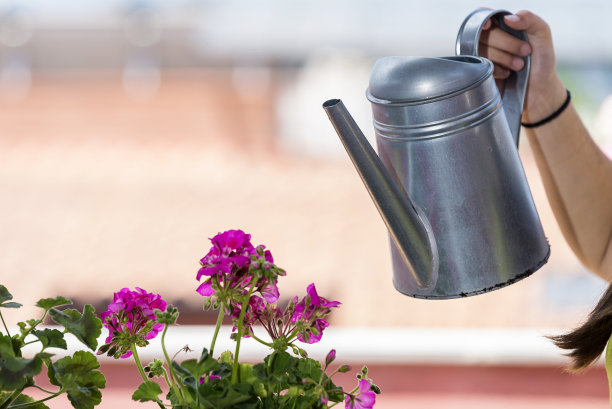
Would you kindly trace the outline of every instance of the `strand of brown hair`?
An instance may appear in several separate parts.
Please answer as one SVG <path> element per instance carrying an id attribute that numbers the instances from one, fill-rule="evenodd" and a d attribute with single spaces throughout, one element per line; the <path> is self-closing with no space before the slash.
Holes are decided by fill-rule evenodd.
<path id="1" fill-rule="evenodd" d="M 572 359 L 568 371 L 573 372 L 580 372 L 585 370 L 599 358 L 605 349 L 612 332 L 612 283 L 601 298 L 590 314 L 585 322 L 577 328 L 565 334 L 560 335 L 548 336 L 557 347 L 569 351 L 565 354 Z"/>

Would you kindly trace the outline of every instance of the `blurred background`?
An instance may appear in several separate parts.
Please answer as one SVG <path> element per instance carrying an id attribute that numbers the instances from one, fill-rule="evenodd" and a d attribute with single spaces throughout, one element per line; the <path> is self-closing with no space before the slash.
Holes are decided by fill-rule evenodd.
<path id="1" fill-rule="evenodd" d="M 103 311 L 114 291 L 135 285 L 159 294 L 181 308 L 183 325 L 210 325 L 215 318 L 201 311 L 202 299 L 195 291 L 198 262 L 210 247 L 209 238 L 221 231 L 238 228 L 252 234 L 253 244 L 265 244 L 288 274 L 279 284 L 282 299 L 303 295 L 308 284 L 315 281 L 320 294 L 344 304 L 333 315 L 331 333 L 341 361 L 343 345 L 350 350 L 347 359 L 367 364 L 383 390 L 376 407 L 541 407 L 607 408 L 607 384 L 601 364 L 583 376 L 570 376 L 561 371 L 566 361 L 542 336 L 563 331 L 579 324 L 604 292 L 606 283 L 586 270 L 574 257 L 562 237 L 552 215 L 526 138 L 521 141 L 520 152 L 536 204 L 552 247 L 551 261 L 532 277 L 496 292 L 460 300 L 424 301 L 404 296 L 393 290 L 386 229 L 320 105 L 329 98 L 341 98 L 369 138 L 373 138 L 369 102 L 364 98 L 370 70 L 377 58 L 388 55 L 446 56 L 454 54 L 454 41 L 462 20 L 477 7 L 532 10 L 550 23 L 556 47 L 559 71 L 584 121 L 601 147 L 612 153 L 612 35 L 607 17 L 612 13 L 612 3 L 606 0 L 560 1 L 481 1 L 265 0 L 109 0 L 94 2 L 71 0 L 0 0 L 0 280 L 25 307 L 9 316 L 11 323 L 36 316 L 35 300 L 60 294 Z M 114 385 L 121 390 L 115 402 L 109 393 L 101 408 L 128 407 L 131 391 L 122 380 Z M 66 402 L 50 403 L 59 409 Z"/>

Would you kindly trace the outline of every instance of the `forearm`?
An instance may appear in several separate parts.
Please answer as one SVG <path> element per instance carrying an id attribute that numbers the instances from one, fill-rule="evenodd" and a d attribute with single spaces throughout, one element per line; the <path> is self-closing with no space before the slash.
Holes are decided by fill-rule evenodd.
<path id="1" fill-rule="evenodd" d="M 611 248 L 612 220 L 612 163 L 593 141 L 574 108 L 571 104 L 562 114 L 551 122 L 536 128 L 523 128 L 530 142 L 546 191 L 550 204 L 566 240 L 578 257 L 589 269 L 608 280 L 612 279 L 612 252 Z M 543 112 L 553 112 L 563 101 L 565 91 L 559 81 L 554 91 L 548 94 L 549 99 L 540 101 L 524 114 L 524 121 L 534 122 L 544 117 Z"/>

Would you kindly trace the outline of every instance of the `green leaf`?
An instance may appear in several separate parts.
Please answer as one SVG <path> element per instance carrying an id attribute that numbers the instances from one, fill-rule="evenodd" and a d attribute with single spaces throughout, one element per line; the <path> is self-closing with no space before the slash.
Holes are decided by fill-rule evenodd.
<path id="1" fill-rule="evenodd" d="M 19 308 L 23 305 L 22 304 L 15 302 L 9 302 L 1 304 L 0 303 L 0 307 L 7 308 Z"/>
<path id="2" fill-rule="evenodd" d="M 18 308 L 22 306 L 21 304 L 14 302 L 8 302 L 8 303 L 5 301 L 9 301 L 13 299 L 12 295 L 4 285 L 0 285 L 0 307 L 9 308 Z"/>
<path id="3" fill-rule="evenodd" d="M 238 383 L 231 386 L 226 396 L 218 401 L 219 407 L 224 408 L 233 408 L 238 407 L 238 404 L 243 404 L 239 407 L 250 407 L 250 405 L 243 406 L 245 403 L 252 402 L 255 404 L 258 402 L 255 396 L 253 396 L 252 389 L 251 385 L 242 383 Z"/>
<path id="4" fill-rule="evenodd" d="M 87 351 L 76 351 L 72 357 L 68 356 L 57 361 L 50 366 L 48 372 L 49 380 L 53 385 L 57 385 L 64 389 L 73 407 L 77 409 L 92 409 L 101 402 L 101 393 L 99 389 L 105 388 L 106 381 L 103 374 L 97 370 L 100 366 L 95 356 L 91 353 Z"/>
<path id="5" fill-rule="evenodd" d="M 199 360 L 197 361 L 194 359 L 183 361 L 181 364 L 182 369 L 186 370 L 192 376 L 196 379 L 199 379 L 202 375 L 214 370 L 219 367 L 219 362 L 214 359 L 209 355 L 207 350 L 204 348 L 201 355 Z"/>
<path id="6" fill-rule="evenodd" d="M 25 359 L 16 355 L 11 338 L 0 334 L 0 390 L 10 391 L 23 388 L 31 378 L 41 372 L 43 356 L 37 354 L 31 359 Z"/>
<path id="7" fill-rule="evenodd" d="M 42 359 L 36 356 L 32 359 L 27 359 L 16 357 L 3 357 L 0 361 L 0 389 L 9 391 L 10 390 L 20 389 L 25 386 L 28 379 L 40 373 L 42 366 Z"/>
<path id="8" fill-rule="evenodd" d="M 176 372 L 180 375 L 185 377 L 190 376 L 191 376 L 191 372 L 185 368 L 184 369 L 181 365 L 188 361 L 186 361 L 181 364 L 178 364 L 176 361 L 172 361 L 172 365 Z"/>
<path id="9" fill-rule="evenodd" d="M 304 379 L 306 378 L 315 379 L 320 379 L 323 373 L 320 362 L 308 358 L 304 358 L 299 360 L 298 367 L 298 376 Z"/>
<path id="10" fill-rule="evenodd" d="M 157 383 L 153 381 L 145 381 L 139 385 L 138 389 L 132 394 L 132 400 L 137 401 L 143 402 L 150 401 L 157 401 L 159 400 L 158 396 L 162 393 L 161 387 Z"/>
<path id="11" fill-rule="evenodd" d="M 63 297 L 59 296 L 55 298 L 48 298 L 40 299 L 35 305 L 46 310 L 60 306 L 73 304 L 72 303 L 72 301 Z"/>
<path id="12" fill-rule="evenodd" d="M 86 304 L 82 314 L 76 310 L 70 309 L 60 311 L 52 308 L 49 312 L 52 319 L 57 323 L 64 326 L 66 330 L 74 335 L 82 342 L 92 350 L 97 349 L 97 340 L 101 333 L 102 323 L 100 319 L 95 315 L 93 306 Z"/>
<path id="13" fill-rule="evenodd" d="M 10 336 L 0 334 L 0 359 L 6 357 L 16 357 L 15 350 L 14 352 L 12 340 Z"/>
<path id="14" fill-rule="evenodd" d="M 7 301 L 14 299 L 12 295 L 5 286 L 0 284 L 0 303 Z"/>
<path id="15" fill-rule="evenodd" d="M 232 370 L 232 366 L 226 363 L 219 363 L 219 367 L 213 371 L 214 374 L 222 378 L 231 378 Z"/>
<path id="16" fill-rule="evenodd" d="M 67 350 L 67 344 L 65 340 L 62 332 L 56 329 L 51 329 L 47 328 L 43 330 L 37 330 L 33 331 L 34 335 L 39 338 L 44 348 L 51 347 Z"/>
<path id="17" fill-rule="evenodd" d="M 272 374 L 277 375 L 281 375 L 287 372 L 292 368 L 296 366 L 298 359 L 285 352 L 274 352 L 265 359 L 269 359 L 268 364 L 270 367 Z"/>

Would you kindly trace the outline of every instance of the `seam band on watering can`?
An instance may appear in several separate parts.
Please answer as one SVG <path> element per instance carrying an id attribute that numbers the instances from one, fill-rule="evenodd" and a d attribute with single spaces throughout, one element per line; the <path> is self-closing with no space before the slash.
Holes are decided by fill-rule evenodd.
<path id="1" fill-rule="evenodd" d="M 382 123 L 375 119 L 373 120 L 376 133 L 385 139 L 416 140 L 432 139 L 447 136 L 467 130 L 479 125 L 496 115 L 502 110 L 501 98 L 497 95 L 486 103 L 476 109 L 450 119 L 415 125 L 391 125 Z M 404 133 L 408 130 L 410 131 L 409 136 Z"/>

